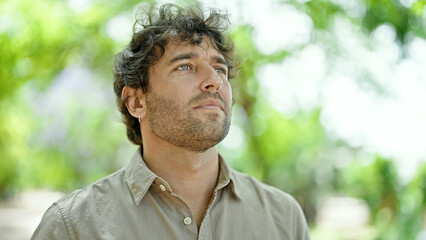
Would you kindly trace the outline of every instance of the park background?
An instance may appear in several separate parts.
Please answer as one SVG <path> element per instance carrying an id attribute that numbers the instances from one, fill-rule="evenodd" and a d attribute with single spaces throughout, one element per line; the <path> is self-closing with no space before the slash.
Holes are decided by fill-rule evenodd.
<path id="1" fill-rule="evenodd" d="M 310 225 L 312 239 L 417 239 L 425 239 L 426 173 L 426 33 L 425 0 L 307 0 L 225 1 L 203 0 L 198 2 L 174 1 L 179 4 L 197 4 L 204 8 L 213 7 L 228 10 L 231 24 L 229 31 L 237 48 L 241 64 L 240 75 L 232 81 L 235 101 L 230 134 L 218 147 L 231 166 L 292 194 L 301 204 Z M 84 186 L 125 166 L 137 147 L 128 141 L 116 107 L 112 84 L 112 65 L 115 54 L 122 50 L 131 37 L 132 26 L 139 7 L 148 6 L 149 1 L 113 0 L 1 0 L 0 8 L 0 206 L 13 205 L 13 200 L 30 190 L 39 189 L 65 193 Z M 3 226 L 2 231 L 13 231 Z"/>

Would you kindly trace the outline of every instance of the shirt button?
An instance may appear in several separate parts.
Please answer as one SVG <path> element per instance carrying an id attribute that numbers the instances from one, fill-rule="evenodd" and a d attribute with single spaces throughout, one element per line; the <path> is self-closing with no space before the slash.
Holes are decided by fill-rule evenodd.
<path id="1" fill-rule="evenodd" d="M 160 184 L 160 188 L 162 192 L 163 190 L 163 192 L 167 190 L 166 189 L 164 185 L 162 184 Z"/>
<path id="2" fill-rule="evenodd" d="M 191 218 L 187 217 L 185 218 L 184 219 L 184 224 L 186 225 L 190 225 L 192 222 Z"/>

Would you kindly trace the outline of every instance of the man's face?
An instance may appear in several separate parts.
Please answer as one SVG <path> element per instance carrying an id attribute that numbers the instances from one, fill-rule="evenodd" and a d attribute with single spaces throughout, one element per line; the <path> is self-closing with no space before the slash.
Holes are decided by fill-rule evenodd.
<path id="1" fill-rule="evenodd" d="M 209 38 L 205 37 L 199 45 L 193 45 L 187 42 L 174 43 L 173 41 L 166 45 L 164 55 L 149 70 L 149 90 L 145 95 L 147 120 L 154 135 L 163 140 L 176 146 L 197 152 L 203 152 L 219 143 L 227 134 L 230 126 L 232 95 L 231 87 L 228 80 L 228 68 L 225 59 L 213 46 Z"/>

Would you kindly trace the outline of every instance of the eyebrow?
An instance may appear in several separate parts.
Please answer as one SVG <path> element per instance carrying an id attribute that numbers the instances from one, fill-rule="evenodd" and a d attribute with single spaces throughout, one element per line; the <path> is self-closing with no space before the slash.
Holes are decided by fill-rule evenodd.
<path id="1" fill-rule="evenodd" d="M 198 57 L 198 54 L 196 53 L 190 52 L 192 53 L 186 53 L 180 54 L 174 57 L 169 61 L 169 65 L 170 65 L 178 61 L 186 59 L 190 59 Z"/>
<path id="2" fill-rule="evenodd" d="M 229 68 L 229 64 L 228 63 L 223 57 L 219 56 L 213 56 L 212 58 L 218 63 L 226 65 L 227 68 Z"/>
<path id="3" fill-rule="evenodd" d="M 168 63 L 170 65 L 178 61 L 188 59 L 197 58 L 199 54 L 192 52 L 188 53 L 183 53 L 176 56 L 171 59 Z M 222 57 L 220 56 L 215 56 L 211 57 L 215 62 L 226 65 L 228 68 L 229 66 L 229 65 L 227 61 Z"/>

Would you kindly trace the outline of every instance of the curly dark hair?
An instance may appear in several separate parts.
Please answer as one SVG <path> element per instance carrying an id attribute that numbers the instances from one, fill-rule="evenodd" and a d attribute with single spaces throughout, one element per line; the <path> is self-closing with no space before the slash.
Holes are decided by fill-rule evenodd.
<path id="1" fill-rule="evenodd" d="M 200 44 L 204 35 L 209 38 L 228 63 L 228 79 L 232 78 L 236 76 L 235 66 L 236 62 L 233 44 L 227 32 L 229 21 L 227 14 L 223 14 L 211 8 L 209 16 L 205 18 L 202 9 L 195 7 L 191 7 L 183 8 L 173 4 L 165 4 L 160 7 L 157 12 L 153 5 L 146 11 L 143 12 L 143 16 L 136 21 L 133 27 L 133 36 L 129 44 L 122 53 L 117 54 L 114 64 L 114 91 L 117 97 L 117 104 L 122 116 L 127 129 L 127 135 L 130 141 L 137 145 L 142 145 L 142 138 L 138 119 L 133 117 L 129 112 L 125 104 L 126 100 L 121 98 L 121 94 L 124 86 L 128 86 L 136 89 L 140 87 L 145 94 L 149 88 L 148 71 L 149 67 L 162 57 L 164 53 L 166 45 L 172 40 L 177 40 L 187 42 L 196 45 Z"/>
<path id="2" fill-rule="evenodd" d="M 136 20 L 134 27 L 134 32 L 130 44 L 120 53 L 116 57 L 114 64 L 114 90 L 117 97 L 117 103 L 127 129 L 127 134 L 130 141 L 137 145 L 142 145 L 142 138 L 138 119 L 133 117 L 128 111 L 125 102 L 128 99 L 122 99 L 121 93 L 124 86 L 128 86 L 136 89 L 141 88 L 144 93 L 148 92 L 149 86 L 148 71 L 149 67 L 162 57 L 165 51 L 165 47 L 170 41 L 175 40 L 187 42 L 196 45 L 200 44 L 204 35 L 210 39 L 217 49 L 224 57 L 228 64 L 228 79 L 233 78 L 236 74 L 235 67 L 236 61 L 234 51 L 234 47 L 227 31 L 229 23 L 228 15 L 211 8 L 209 16 L 205 18 L 203 11 L 199 8 L 194 6 L 183 8 L 173 4 L 166 4 L 159 7 L 158 12 L 152 5 L 148 10 L 143 12 L 142 17 Z"/>

